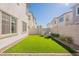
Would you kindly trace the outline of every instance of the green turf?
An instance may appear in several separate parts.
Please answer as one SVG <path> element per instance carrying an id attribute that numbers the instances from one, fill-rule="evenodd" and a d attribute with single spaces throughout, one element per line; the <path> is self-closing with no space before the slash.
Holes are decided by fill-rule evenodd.
<path id="1" fill-rule="evenodd" d="M 43 37 L 41 37 L 38 35 L 29 35 L 29 36 L 23 39 L 23 40 L 12 47 L 6 50 L 5 52 L 8 53 L 27 53 L 25 52 L 33 53 L 31 52 L 36 53 L 44 53 L 42 52 L 46 53 L 50 53 L 48 52 L 55 53 L 64 53 L 69 52 L 67 50 L 58 44 L 54 41 L 51 40 L 51 38 L 47 39 Z"/>

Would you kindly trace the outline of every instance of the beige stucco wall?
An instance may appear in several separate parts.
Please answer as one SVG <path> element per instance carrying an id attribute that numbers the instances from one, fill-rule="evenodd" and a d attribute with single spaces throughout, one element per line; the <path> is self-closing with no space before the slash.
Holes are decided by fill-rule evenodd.
<path id="1" fill-rule="evenodd" d="M 75 44 L 79 45 L 79 25 L 68 25 L 66 26 L 58 26 L 58 33 L 65 36 L 69 36 L 73 38 Z M 56 28 L 55 27 L 55 29 L 56 29 Z"/>
<path id="2" fill-rule="evenodd" d="M 16 4 L 18 3 L 0 3 L 0 12 L 3 12 L 2 11 L 8 14 L 17 18 L 17 33 L 18 35 L 23 34 L 22 27 L 23 29 L 22 24 L 23 26 L 22 21 L 23 21 L 27 23 L 27 32 L 24 33 L 27 35 L 28 35 L 28 16 L 26 14 L 28 11 L 27 6 L 26 8 L 27 4 L 22 3 Z M 1 33 L 1 27 L 2 29 L 1 24 L 2 23 L 1 20 L 2 20 L 0 15 L 0 38 L 6 36 L 7 36 L 7 34 L 3 35 Z M 1 16 L 1 13 L 0 14 Z M 11 33 L 10 34 L 11 36 Z M 8 33 L 8 35 L 9 35 L 9 34 Z"/>
<path id="3" fill-rule="evenodd" d="M 64 14 L 64 24 L 67 25 L 72 25 L 74 21 L 73 20 L 73 12 L 71 11 Z M 69 20 L 67 22 L 67 17 Z"/>
<path id="4" fill-rule="evenodd" d="M 23 3 L 16 4 L 18 3 L 0 3 L 0 52 L 2 47 L 3 48 L 10 45 L 11 44 L 12 44 L 25 37 L 26 36 L 28 36 L 28 21 L 28 17 L 26 13 L 28 13 L 28 10 L 26 6 L 28 5 Z M 2 11 L 9 15 L 10 15 L 17 18 L 17 33 L 3 34 L 1 34 L 2 30 Z M 26 26 L 27 31 L 25 32 L 23 32 L 22 28 L 23 30 L 23 23 L 21 22 L 23 22 L 27 23 L 27 28 Z"/>
<path id="5" fill-rule="evenodd" d="M 3 3 L 1 4 L 0 5 L 0 10 L 6 12 L 8 14 L 13 16 L 17 18 L 17 30 L 19 34 L 22 33 L 22 21 L 24 21 L 24 22 L 28 23 L 28 16 L 26 16 L 27 8 L 26 9 L 26 4 L 22 4 L 24 3 L 18 5 L 17 3 Z"/>

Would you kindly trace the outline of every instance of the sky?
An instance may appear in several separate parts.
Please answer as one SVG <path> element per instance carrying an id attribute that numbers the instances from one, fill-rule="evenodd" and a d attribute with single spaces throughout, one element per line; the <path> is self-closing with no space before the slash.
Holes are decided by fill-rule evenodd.
<path id="1" fill-rule="evenodd" d="M 69 11 L 72 10 L 72 6 L 75 4 L 63 3 L 30 3 L 28 9 L 29 7 L 29 12 L 31 12 L 36 19 L 37 25 L 42 25 L 43 27 L 47 27 L 47 25 L 50 21 L 51 23 L 51 19 L 52 21 L 54 17 L 57 17 L 63 14 L 64 13 Z"/>

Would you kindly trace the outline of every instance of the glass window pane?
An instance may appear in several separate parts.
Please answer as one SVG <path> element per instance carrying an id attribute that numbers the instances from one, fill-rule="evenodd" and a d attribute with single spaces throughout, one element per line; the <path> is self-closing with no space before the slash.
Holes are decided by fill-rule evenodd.
<path id="1" fill-rule="evenodd" d="M 79 6 L 77 10 L 77 11 L 79 15 Z"/>
<path id="2" fill-rule="evenodd" d="M 64 21 L 63 17 L 64 16 L 60 17 L 59 21 L 62 22 Z"/>
<path id="3" fill-rule="evenodd" d="M 12 17 L 11 24 L 11 31 L 12 33 L 16 33 L 17 30 L 16 25 L 17 27 L 16 22 L 16 18 Z"/>
<path id="4" fill-rule="evenodd" d="M 10 32 L 10 16 L 3 12 L 2 13 L 2 34 L 9 34 Z"/>
<path id="5" fill-rule="evenodd" d="M 26 27 L 28 25 L 24 22 L 22 22 L 23 26 L 22 25 L 23 31 L 23 32 L 28 30 L 27 29 Z"/>

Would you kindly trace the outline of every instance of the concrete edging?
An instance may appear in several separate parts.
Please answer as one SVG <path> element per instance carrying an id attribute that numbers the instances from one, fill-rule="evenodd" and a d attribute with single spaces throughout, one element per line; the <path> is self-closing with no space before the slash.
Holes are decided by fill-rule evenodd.
<path id="1" fill-rule="evenodd" d="M 69 53 L 3 53 L 1 54 L 0 55 L 3 56 L 73 56 Z"/>

